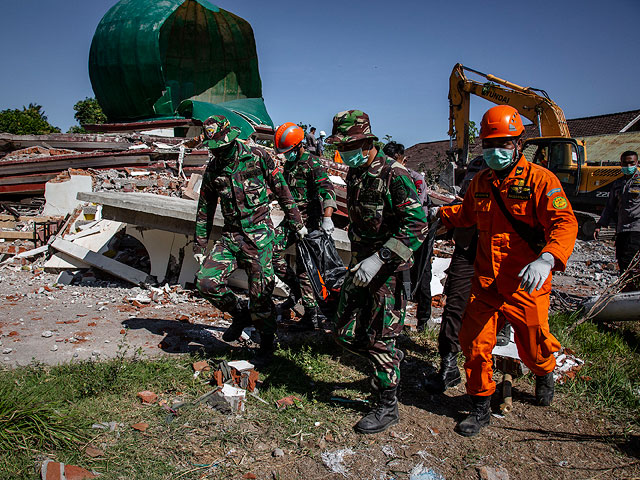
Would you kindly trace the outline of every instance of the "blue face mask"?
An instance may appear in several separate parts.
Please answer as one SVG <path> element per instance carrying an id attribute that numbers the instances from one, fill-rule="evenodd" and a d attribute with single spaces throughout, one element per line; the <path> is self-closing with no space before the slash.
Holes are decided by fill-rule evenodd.
<path id="1" fill-rule="evenodd" d="M 635 165 L 633 166 L 627 166 L 621 167 L 622 173 L 625 175 L 633 175 L 635 172 L 637 167 Z"/>
<path id="2" fill-rule="evenodd" d="M 285 153 L 284 154 L 285 159 L 290 162 L 296 161 L 298 151 L 295 149 L 292 150 Z"/>
<path id="3" fill-rule="evenodd" d="M 502 170 L 506 168 L 512 163 L 514 155 L 514 150 L 507 149 L 503 148 L 488 148 L 483 150 L 483 157 L 488 166 L 492 169 L 498 171 Z"/>
<path id="4" fill-rule="evenodd" d="M 355 150 L 340 152 L 339 153 L 343 161 L 347 166 L 352 167 L 356 167 L 360 166 L 366 162 L 369 158 L 364 156 L 361 148 Z"/>

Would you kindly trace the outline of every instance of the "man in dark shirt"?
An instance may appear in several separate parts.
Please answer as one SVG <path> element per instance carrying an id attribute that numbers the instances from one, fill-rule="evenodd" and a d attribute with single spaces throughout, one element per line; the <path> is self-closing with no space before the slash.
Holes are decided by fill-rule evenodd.
<path id="1" fill-rule="evenodd" d="M 597 238 L 601 228 L 608 226 L 614 219 L 616 222 L 616 255 L 621 273 L 627 269 L 633 258 L 640 249 L 640 170 L 638 170 L 638 154 L 634 151 L 626 151 L 620 156 L 620 161 L 623 177 L 616 180 L 611 186 L 608 200 L 594 231 L 594 238 Z M 637 285 L 631 288 L 637 289 Z"/>

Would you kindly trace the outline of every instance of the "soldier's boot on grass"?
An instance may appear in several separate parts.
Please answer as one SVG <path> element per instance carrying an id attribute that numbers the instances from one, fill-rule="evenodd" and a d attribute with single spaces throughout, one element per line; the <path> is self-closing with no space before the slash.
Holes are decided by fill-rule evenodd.
<path id="1" fill-rule="evenodd" d="M 379 398 L 377 403 L 370 412 L 357 422 L 353 429 L 358 433 L 365 434 L 371 434 L 381 432 L 393 425 L 398 423 L 399 419 L 398 402 L 396 394 L 397 387 L 380 390 L 378 392 Z"/>
<path id="2" fill-rule="evenodd" d="M 241 336 L 243 329 L 251 325 L 251 317 L 248 305 L 248 302 L 239 300 L 233 308 L 229 312 L 233 317 L 231 325 L 226 329 L 221 338 L 226 342 L 232 342 L 237 340 Z"/>
<path id="3" fill-rule="evenodd" d="M 293 308 L 297 303 L 301 295 L 296 295 L 295 293 L 291 293 L 282 303 L 278 304 L 276 308 L 280 321 L 287 321 L 291 320 L 291 312 Z"/>
<path id="4" fill-rule="evenodd" d="M 468 416 L 459 422 L 456 427 L 457 432 L 464 436 L 473 436 L 479 433 L 482 428 L 489 425 L 491 413 L 490 408 L 491 396 L 478 396 L 470 395 L 472 406 L 471 410 Z"/>
<path id="5" fill-rule="evenodd" d="M 446 389 L 458 385 L 461 381 L 461 376 L 457 364 L 458 353 L 452 353 L 450 352 L 441 357 L 440 367 L 440 371 L 426 378 L 424 384 L 425 389 L 428 393 L 435 394 L 443 393 Z"/>
<path id="6" fill-rule="evenodd" d="M 302 330 L 313 330 L 317 329 L 319 324 L 318 321 L 318 308 L 316 307 L 310 308 L 312 307 L 305 307 L 305 312 L 299 323 L 299 328 Z"/>
<path id="7" fill-rule="evenodd" d="M 257 368 L 265 368 L 271 363 L 275 349 L 274 341 L 276 336 L 273 333 L 269 334 L 260 333 L 260 345 L 258 351 L 255 356 L 252 362 Z"/>
<path id="8" fill-rule="evenodd" d="M 536 376 L 536 385 L 535 390 L 536 404 L 542 406 L 549 406 L 552 402 L 554 394 L 554 385 L 553 372 L 549 372 L 549 373 L 543 376 Z"/>

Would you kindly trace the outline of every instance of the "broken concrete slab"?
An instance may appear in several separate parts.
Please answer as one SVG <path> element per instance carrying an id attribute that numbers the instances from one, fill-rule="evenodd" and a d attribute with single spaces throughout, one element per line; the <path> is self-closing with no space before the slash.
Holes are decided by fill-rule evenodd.
<path id="1" fill-rule="evenodd" d="M 81 246 L 65 240 L 61 238 L 56 238 L 51 245 L 53 248 L 87 264 L 100 269 L 116 277 L 137 285 L 144 285 L 150 283 L 155 283 L 153 278 L 141 271 L 126 265 Z"/>
<path id="2" fill-rule="evenodd" d="M 83 172 L 75 172 L 68 174 L 66 178 L 60 176 L 55 179 L 48 181 L 45 186 L 45 203 L 43 215 L 59 215 L 63 216 L 72 213 L 81 202 L 76 199 L 79 192 L 91 192 L 93 185 L 93 178 L 89 173 Z"/>
<path id="3" fill-rule="evenodd" d="M 100 220 L 89 231 L 99 227 L 99 231 L 90 235 L 77 237 L 73 235 L 63 237 L 67 241 L 71 241 L 75 244 L 97 253 L 101 254 L 106 251 L 109 240 L 124 227 L 124 223 L 108 220 Z M 70 259 L 69 256 L 62 253 L 55 253 L 44 265 L 45 271 L 53 273 L 57 273 L 64 269 L 74 269 L 89 268 L 88 264 L 77 259 Z"/>

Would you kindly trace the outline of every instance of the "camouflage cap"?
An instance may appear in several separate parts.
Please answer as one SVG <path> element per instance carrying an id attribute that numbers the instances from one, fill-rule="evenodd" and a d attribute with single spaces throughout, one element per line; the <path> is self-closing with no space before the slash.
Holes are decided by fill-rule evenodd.
<path id="1" fill-rule="evenodd" d="M 213 149 L 219 148 L 229 144 L 240 135 L 241 131 L 239 128 L 231 126 L 231 124 L 225 116 L 221 115 L 213 115 L 206 119 L 203 125 L 205 139 L 204 143 L 208 148 Z"/>
<path id="2" fill-rule="evenodd" d="M 324 141 L 330 144 L 345 143 L 368 138 L 379 140 L 376 136 L 371 133 L 371 128 L 369 118 L 367 114 L 360 110 L 349 110 L 337 113 L 333 119 L 333 125 L 332 134 Z"/>

